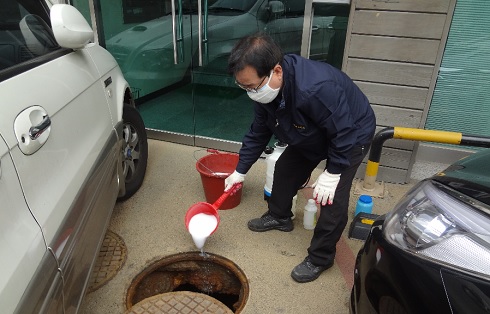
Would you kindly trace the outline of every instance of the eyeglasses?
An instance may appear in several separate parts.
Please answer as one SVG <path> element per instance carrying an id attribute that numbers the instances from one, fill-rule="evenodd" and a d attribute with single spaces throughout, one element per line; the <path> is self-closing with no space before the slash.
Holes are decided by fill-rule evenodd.
<path id="1" fill-rule="evenodd" d="M 257 93 L 258 91 L 258 90 L 263 83 L 266 78 L 270 76 L 268 75 L 261 80 L 261 81 L 257 87 L 253 88 L 247 87 L 239 83 L 235 80 L 235 84 L 239 87 L 243 89 L 248 92 L 253 93 Z"/>

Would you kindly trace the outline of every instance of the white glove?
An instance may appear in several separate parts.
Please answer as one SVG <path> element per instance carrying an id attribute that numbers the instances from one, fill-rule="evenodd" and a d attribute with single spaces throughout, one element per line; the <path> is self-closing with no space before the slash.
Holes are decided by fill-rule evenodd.
<path id="1" fill-rule="evenodd" d="M 225 179 L 225 187 L 224 191 L 226 192 L 232 188 L 235 184 L 238 184 L 244 182 L 245 176 L 247 175 L 239 173 L 235 170 L 232 174 Z"/>
<path id="2" fill-rule="evenodd" d="M 330 205 L 332 204 L 337 186 L 340 180 L 340 174 L 331 174 L 326 170 L 322 172 L 316 181 L 312 186 L 314 189 L 313 193 L 313 197 L 317 203 L 321 203 L 324 207 L 327 203 Z"/>

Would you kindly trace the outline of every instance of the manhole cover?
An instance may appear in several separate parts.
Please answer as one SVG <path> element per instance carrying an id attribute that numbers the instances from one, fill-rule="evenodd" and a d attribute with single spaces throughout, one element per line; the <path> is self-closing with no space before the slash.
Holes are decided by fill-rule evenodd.
<path id="1" fill-rule="evenodd" d="M 170 292 L 156 295 L 145 299 L 136 304 L 125 313 L 128 314 L 175 314 L 179 313 L 192 314 L 229 314 L 233 313 L 228 307 L 219 301 L 205 294 L 187 291 L 182 291 L 178 292 Z"/>
<path id="2" fill-rule="evenodd" d="M 127 257 L 127 249 L 123 240 L 120 236 L 113 232 L 108 230 L 106 234 L 93 270 L 91 276 L 89 284 L 88 293 L 95 291 L 113 278 L 122 267 Z"/>
<path id="3" fill-rule="evenodd" d="M 216 300 L 223 304 L 234 313 L 240 313 L 243 309 L 248 298 L 249 290 L 248 281 L 245 275 L 239 267 L 231 261 L 223 257 L 213 254 L 206 253 L 203 257 L 199 252 L 187 252 L 169 256 L 152 263 L 134 278 L 128 290 L 126 301 L 126 308 L 130 309 L 136 304 L 145 299 L 158 295 L 163 295 L 170 292 L 195 292 L 206 296 Z"/>

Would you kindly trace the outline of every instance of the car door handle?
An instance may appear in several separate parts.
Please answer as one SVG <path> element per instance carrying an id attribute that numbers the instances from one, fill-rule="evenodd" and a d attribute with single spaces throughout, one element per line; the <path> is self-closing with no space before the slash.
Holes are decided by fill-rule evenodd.
<path id="1" fill-rule="evenodd" d="M 313 31 L 317 31 L 321 28 L 317 25 L 313 25 L 311 29 Z"/>
<path id="2" fill-rule="evenodd" d="M 41 148 L 47 141 L 50 135 L 52 122 L 47 112 L 43 107 L 36 105 L 25 108 L 14 120 L 14 131 L 20 150 L 26 155 L 31 155 Z"/>
<path id="3" fill-rule="evenodd" d="M 33 140 L 37 139 L 41 134 L 51 126 L 51 121 L 49 117 L 48 115 L 44 116 L 42 121 L 38 125 L 30 127 L 29 132 L 29 137 Z"/>

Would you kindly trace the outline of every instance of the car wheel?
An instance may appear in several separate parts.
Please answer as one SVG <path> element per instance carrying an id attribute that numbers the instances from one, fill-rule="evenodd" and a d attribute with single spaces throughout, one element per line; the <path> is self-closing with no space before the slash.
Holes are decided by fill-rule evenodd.
<path id="1" fill-rule="evenodd" d="M 137 109 L 129 105 L 125 105 L 123 111 L 123 135 L 124 142 L 122 150 L 123 172 L 125 182 L 126 192 L 123 196 L 118 197 L 118 201 L 123 201 L 131 197 L 141 186 L 143 182 L 147 166 L 148 152 L 148 148 L 147 137 L 144 123 Z"/>

